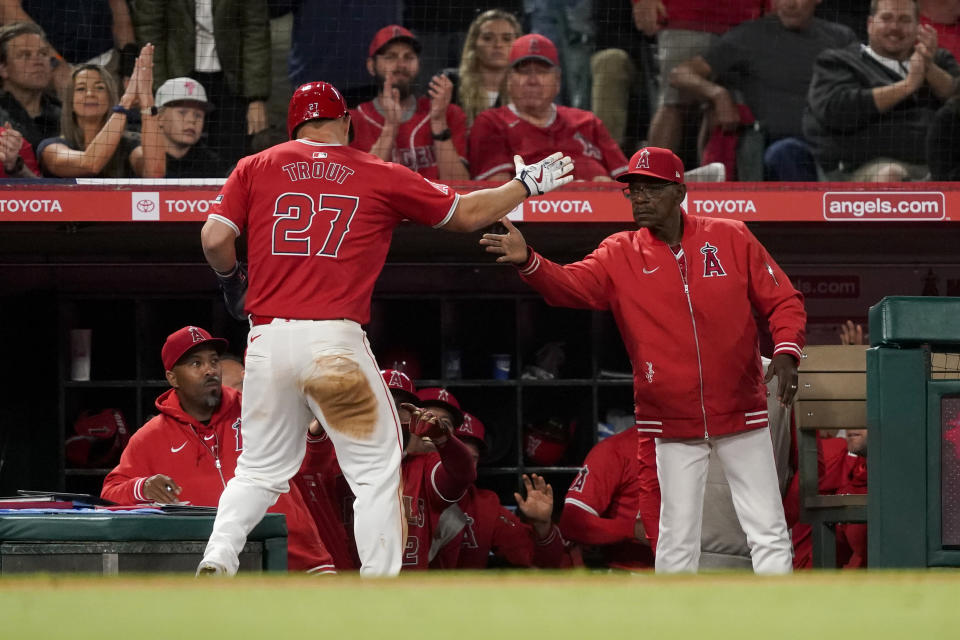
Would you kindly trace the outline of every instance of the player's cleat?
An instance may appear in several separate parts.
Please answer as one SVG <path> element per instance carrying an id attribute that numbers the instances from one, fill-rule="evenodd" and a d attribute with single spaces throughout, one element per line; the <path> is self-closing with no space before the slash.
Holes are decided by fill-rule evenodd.
<path id="1" fill-rule="evenodd" d="M 196 573 L 196 577 L 221 576 L 226 576 L 227 572 L 225 568 L 215 563 L 207 561 L 203 561 L 199 566 Z"/>

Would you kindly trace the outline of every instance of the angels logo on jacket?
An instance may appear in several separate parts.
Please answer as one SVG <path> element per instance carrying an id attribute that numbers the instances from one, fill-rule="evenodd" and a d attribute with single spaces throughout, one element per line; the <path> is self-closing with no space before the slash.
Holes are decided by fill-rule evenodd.
<path id="1" fill-rule="evenodd" d="M 704 278 L 716 276 L 726 276 L 726 273 L 717 256 L 718 251 L 717 247 L 712 246 L 709 242 L 705 242 L 704 246 L 699 250 L 704 256 L 704 271 L 703 276 Z"/>
<path id="2" fill-rule="evenodd" d="M 231 426 L 234 432 L 235 438 L 236 447 L 235 451 L 240 452 L 243 450 L 242 438 L 241 425 L 241 419 L 237 418 L 235 422 Z"/>
<path id="3" fill-rule="evenodd" d="M 585 464 L 579 471 L 577 475 L 571 484 L 569 491 L 582 492 L 584 488 L 587 477 L 589 473 L 589 468 Z"/>

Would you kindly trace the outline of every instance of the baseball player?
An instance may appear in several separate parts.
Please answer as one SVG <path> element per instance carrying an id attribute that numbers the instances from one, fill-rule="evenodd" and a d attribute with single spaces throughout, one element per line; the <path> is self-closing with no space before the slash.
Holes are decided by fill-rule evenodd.
<path id="1" fill-rule="evenodd" d="M 369 46 L 369 54 L 366 64 L 369 74 L 375 77 L 381 89 L 377 97 L 359 105 L 351 113 L 355 136 L 350 145 L 386 160 L 400 163 L 430 179 L 449 180 L 469 180 L 469 174 L 466 168 L 467 127 L 466 116 L 460 107 L 451 103 L 454 83 L 443 74 L 433 75 L 428 84 L 428 95 L 417 98 L 412 91 L 419 69 L 420 43 L 410 31 L 399 25 L 389 25 L 377 31 Z"/>
<path id="2" fill-rule="evenodd" d="M 627 570 L 646 569 L 653 566 L 657 538 L 660 502 L 659 486 L 657 482 L 654 439 L 639 434 L 635 427 L 605 439 L 596 445 L 588 454 L 578 474 L 571 483 L 565 498 L 563 512 L 560 519 L 560 529 L 565 539 L 596 548 L 606 566 Z"/>
<path id="3" fill-rule="evenodd" d="M 778 400 L 785 406 L 791 405 L 797 389 L 797 365 L 804 342 L 806 317 L 802 297 L 776 263 L 741 221 L 688 215 L 681 207 L 686 191 L 682 161 L 667 149 L 646 147 L 632 156 L 627 173 L 622 176 L 638 230 L 613 234 L 584 260 L 561 267 L 528 248 L 519 231 L 505 218 L 506 234 L 485 234 L 480 242 L 501 261 L 518 265 L 520 275 L 552 305 L 613 311 L 633 366 L 636 423 L 639 431 L 655 437 L 657 470 L 661 493 L 661 510 L 655 562 L 657 572 L 696 572 L 699 566 L 703 504 L 709 454 L 715 451 L 729 482 L 737 514 L 749 542 L 753 567 L 757 573 L 785 573 L 792 570 L 791 551 L 769 431 L 765 380 L 778 376 Z M 754 311 L 768 323 L 774 340 L 774 353 L 765 377 L 761 365 Z"/>
<path id="4" fill-rule="evenodd" d="M 482 569 L 487 567 L 492 553 L 512 566 L 554 568 L 571 565 L 562 535 L 552 521 L 553 501 L 552 487 L 540 476 L 523 474 L 522 479 L 526 495 L 514 494 L 518 507 L 529 523 L 524 522 L 501 504 L 498 495 L 492 491 L 478 488 L 472 482 L 460 499 L 442 514 L 441 519 L 456 520 L 463 523 L 460 534 L 445 547 L 431 566 L 435 568 Z M 484 424 L 477 418 L 464 411 L 462 422 L 455 432 L 470 451 L 472 465 L 475 470 L 481 454 L 486 450 Z"/>
<path id="5" fill-rule="evenodd" d="M 280 494 L 285 493 L 304 456 L 306 426 L 316 416 L 333 443 L 341 469 L 355 496 L 355 534 L 362 575 L 396 575 L 401 568 L 406 527 L 400 497 L 401 433 L 397 414 L 361 325 L 368 322 L 373 285 L 383 266 L 394 228 L 404 219 L 447 230 L 469 232 L 493 223 L 532 194 L 542 194 L 570 181 L 573 162 L 556 154 L 528 166 L 517 157 L 516 178 L 501 186 L 460 195 L 443 185 L 433 184 L 401 165 L 385 162 L 347 145 L 351 120 L 343 97 L 331 84 L 316 82 L 300 86 L 291 98 L 288 115 L 289 141 L 240 160 L 216 199 L 200 235 L 205 257 L 218 276 L 229 311 L 236 317 L 250 317 L 243 410 L 245 447 L 234 478 L 222 495 L 214 528 L 198 572 L 233 575 L 237 569 L 237 556 L 249 533 Z M 249 250 L 249 290 L 246 272 L 237 262 L 236 240 L 246 232 Z"/>
<path id="6" fill-rule="evenodd" d="M 162 357 L 167 379 L 171 387 L 156 400 L 157 415 L 133 434 L 117 465 L 105 478 L 101 496 L 121 504 L 189 502 L 194 505 L 216 506 L 225 487 L 233 476 L 244 444 L 241 428 L 241 393 L 221 384 L 220 356 L 228 346 L 226 340 L 214 338 L 201 327 L 187 326 L 170 335 L 163 346 Z M 270 511 L 285 514 L 288 528 L 288 565 L 290 569 L 312 573 L 335 573 L 333 560 L 322 543 L 312 519 L 296 488 L 280 497 Z"/>

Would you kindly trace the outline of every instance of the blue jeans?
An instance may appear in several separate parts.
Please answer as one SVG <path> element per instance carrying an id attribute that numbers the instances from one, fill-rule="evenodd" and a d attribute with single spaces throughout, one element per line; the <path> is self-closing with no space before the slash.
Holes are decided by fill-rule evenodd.
<path id="1" fill-rule="evenodd" d="M 772 181 L 803 182 L 809 181 L 813 182 L 817 181 L 817 174 L 815 162 L 809 145 L 802 139 L 790 137 L 778 140 L 769 145 L 764 152 L 764 164 L 765 180 Z"/>

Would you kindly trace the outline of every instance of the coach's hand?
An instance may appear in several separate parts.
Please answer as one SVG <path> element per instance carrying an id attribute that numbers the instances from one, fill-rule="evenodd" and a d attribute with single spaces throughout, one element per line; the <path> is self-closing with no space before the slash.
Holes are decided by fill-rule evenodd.
<path id="1" fill-rule="evenodd" d="M 794 357 L 786 353 L 781 353 L 773 356 L 765 375 L 764 382 L 768 383 L 776 375 L 778 379 L 778 389 L 777 396 L 781 406 L 788 407 L 793 403 L 797 392 L 798 384 L 798 365 Z"/>
<path id="2" fill-rule="evenodd" d="M 574 167 L 572 159 L 568 156 L 563 156 L 561 152 L 557 152 L 531 165 L 525 165 L 523 159 L 518 155 L 514 155 L 514 160 L 516 172 L 515 178 L 521 182 L 527 191 L 527 196 L 544 194 L 560 186 L 567 184 L 574 179 L 572 173 Z"/>
<path id="3" fill-rule="evenodd" d="M 169 504 L 177 502 L 182 489 L 173 479 L 168 476 L 161 474 L 156 474 L 146 479 L 143 483 L 141 491 L 142 495 L 148 500 L 154 502 L 164 504 Z"/>
<path id="4" fill-rule="evenodd" d="M 222 273 L 214 270 L 219 282 L 220 287 L 228 313 L 234 318 L 240 321 L 246 321 L 247 317 L 244 311 L 246 293 L 248 285 L 246 269 L 238 261 L 232 270 L 226 273 Z"/>
<path id="5" fill-rule="evenodd" d="M 498 234 L 488 233 L 483 235 L 479 242 L 480 245 L 485 247 L 486 252 L 501 255 L 495 260 L 499 263 L 525 264 L 528 258 L 528 248 L 522 233 L 505 217 L 499 221 L 507 230 L 507 234 Z"/>

